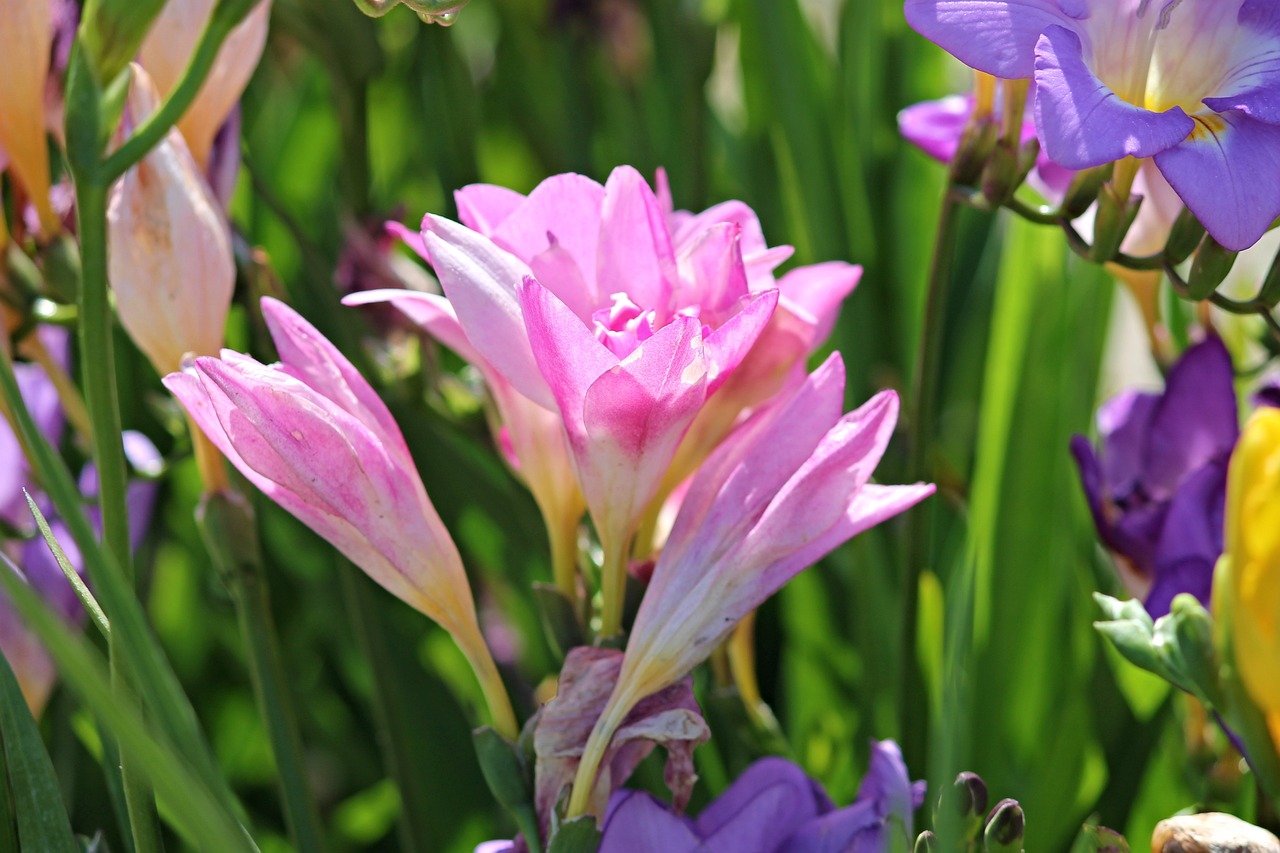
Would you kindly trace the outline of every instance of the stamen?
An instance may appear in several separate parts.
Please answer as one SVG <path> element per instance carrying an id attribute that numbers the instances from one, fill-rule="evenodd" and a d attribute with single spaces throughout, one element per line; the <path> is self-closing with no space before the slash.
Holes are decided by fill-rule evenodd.
<path id="1" fill-rule="evenodd" d="M 1182 0 L 1168 0 L 1162 8 L 1156 29 L 1163 30 L 1169 26 L 1174 9 L 1184 1 Z M 1144 6 L 1147 0 L 1143 0 Z"/>

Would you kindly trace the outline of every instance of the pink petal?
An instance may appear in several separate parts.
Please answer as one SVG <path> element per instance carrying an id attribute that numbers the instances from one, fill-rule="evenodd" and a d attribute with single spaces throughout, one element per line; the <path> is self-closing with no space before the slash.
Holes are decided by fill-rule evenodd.
<path id="1" fill-rule="evenodd" d="M 707 228 L 681 250 L 678 265 L 684 286 L 681 291 L 681 303 L 698 306 L 701 317 L 707 318 L 728 312 L 748 293 L 748 283 L 741 250 L 741 227 L 733 223 L 721 222 Z"/>
<path id="2" fill-rule="evenodd" d="M 490 370 L 483 357 L 470 342 L 450 302 L 440 295 L 402 289 L 381 289 L 351 294 L 343 298 L 342 303 L 348 306 L 356 306 L 389 302 L 434 338 L 452 350 L 466 361 L 485 371 Z"/>
<path id="3" fill-rule="evenodd" d="M 429 216 L 430 229 L 424 236 L 443 288 L 471 342 L 487 361 L 522 393 L 550 408 L 554 402 L 531 349 L 517 291 L 521 280 L 531 272 L 524 263 L 496 246 L 487 238 L 461 225 L 439 217 Z"/>
<path id="4" fill-rule="evenodd" d="M 457 190 L 454 194 L 460 221 L 469 227 L 491 238 L 494 232 L 527 198 L 521 194 L 505 187 L 488 184 L 472 184 Z"/>
<path id="5" fill-rule="evenodd" d="M 783 306 L 795 313 L 812 321 L 814 325 L 812 345 L 815 349 L 829 336 L 844 301 L 856 287 L 862 275 L 862 267 L 836 261 L 798 267 L 784 275 L 778 282 Z"/>
<path id="6" fill-rule="evenodd" d="M 769 290 L 756 295 L 737 313 L 708 336 L 704 342 L 709 371 L 707 394 L 713 394 L 733 372 L 757 343 L 771 320 L 779 300 L 779 291 Z"/>
<path id="7" fill-rule="evenodd" d="M 667 319 L 663 311 L 669 307 L 674 284 L 677 279 L 676 262 L 670 236 L 659 203 L 644 178 L 634 168 L 624 166 L 614 169 L 606 184 L 602 210 L 597 261 L 597 288 L 602 297 L 621 292 L 627 293 L 636 304 L 659 311 L 657 322 L 662 325 Z"/>

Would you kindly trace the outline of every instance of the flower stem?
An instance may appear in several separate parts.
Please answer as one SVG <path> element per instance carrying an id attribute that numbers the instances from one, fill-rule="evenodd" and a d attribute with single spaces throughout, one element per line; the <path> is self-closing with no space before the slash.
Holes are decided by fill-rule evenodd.
<path id="1" fill-rule="evenodd" d="M 287 825 L 295 848 L 302 853 L 318 853 L 325 849 L 318 813 L 308 782 L 299 728 L 279 650 L 279 642 L 270 606 L 269 591 L 251 508 L 243 496 L 226 490 L 210 491 L 208 487 L 196 516 L 209 553 L 220 576 L 232 594 L 247 654 L 254 693 L 271 743 Z"/>
<path id="2" fill-rule="evenodd" d="M 948 294 L 951 284 L 957 229 L 959 203 L 948 188 L 942 201 L 926 288 L 924 314 L 919 338 L 911 403 L 912 416 L 908 427 L 909 453 L 908 480 L 928 480 L 931 474 L 930 455 Z M 931 558 L 928 542 L 927 514 L 918 510 L 907 514 L 907 552 L 903 571 L 901 633 L 899 639 L 902 658 L 898 702 L 902 727 L 901 740 L 908 766 L 926 766 L 928 723 L 927 697 L 916 651 L 919 582 L 921 573 Z"/>
<path id="3" fill-rule="evenodd" d="M 549 541 L 554 581 L 557 588 L 571 601 L 577 601 L 577 571 L 579 523 L 576 517 L 570 521 L 555 520 L 549 515 L 544 514 Z"/>
<path id="4" fill-rule="evenodd" d="M 97 467 L 104 547 L 118 563 L 127 579 L 133 579 L 126 498 L 126 471 L 115 372 L 111 314 L 107 290 L 106 209 L 108 184 L 98 174 L 75 174 L 78 227 L 82 261 L 82 279 L 79 297 L 79 332 L 82 380 L 91 428 L 94 459 Z M 151 788 L 138 771 L 128 751 L 121 750 L 121 774 L 136 853 L 157 853 L 164 850 Z M 110 671 L 113 688 L 121 693 L 130 690 L 119 667 L 118 640 L 114 631 L 109 638 Z"/>
<path id="5" fill-rule="evenodd" d="M 626 571 L 629 546 L 628 537 L 612 537 L 601 543 L 604 551 L 601 569 L 601 624 L 599 636 L 603 638 L 613 637 L 621 633 L 626 585 Z"/>
<path id="6" fill-rule="evenodd" d="M 478 644 L 459 642 L 459 646 L 470 664 L 479 682 L 488 707 L 493 727 L 499 734 L 513 741 L 519 737 L 519 726 L 504 683 L 488 648 L 477 630 Z M 455 635 L 455 639 L 460 639 L 460 635 Z"/>

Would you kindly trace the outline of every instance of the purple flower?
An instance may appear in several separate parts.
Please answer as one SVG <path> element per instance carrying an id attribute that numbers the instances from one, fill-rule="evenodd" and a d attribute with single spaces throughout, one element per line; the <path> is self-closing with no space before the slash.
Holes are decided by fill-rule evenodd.
<path id="1" fill-rule="evenodd" d="M 1223 519 L 1227 462 L 1238 437 L 1237 404 L 1230 357 L 1220 340 L 1211 338 L 1188 349 L 1169 373 L 1164 394 L 1128 392 L 1111 399 L 1099 409 L 1098 424 L 1102 445 L 1097 453 L 1083 436 L 1074 436 L 1071 446 L 1100 538 L 1117 556 L 1127 585 L 1144 598 L 1148 612 L 1157 617 L 1168 612 L 1173 596 L 1186 591 L 1208 604 L 1214 564 L 1223 550 Z"/>
<path id="2" fill-rule="evenodd" d="M 612 797 L 603 826 L 603 837 L 598 853 L 878 853 L 907 848 L 913 836 L 913 812 L 924 801 L 924 782 L 911 783 L 897 745 L 891 741 L 873 742 L 870 765 L 854 803 L 837 809 L 817 782 L 809 778 L 797 764 L 773 756 L 756 761 L 718 798 L 705 808 L 696 820 L 675 812 L 670 806 L 641 791 L 621 790 Z M 503 842 L 486 842 L 475 853 L 508 853 L 515 848 Z"/>
<path id="3" fill-rule="evenodd" d="M 973 68 L 1004 78 L 1035 78 L 1034 108 L 1040 141 L 1049 158 L 1069 169 L 1085 169 L 1130 157 L 1154 159 L 1161 172 L 1212 235 L 1227 248 L 1240 251 L 1256 242 L 1280 213 L 1280 155 L 1280 6 L 1272 0 L 1173 0 L 1154 4 L 1147 0 L 905 0 L 905 14 L 911 26 Z"/>

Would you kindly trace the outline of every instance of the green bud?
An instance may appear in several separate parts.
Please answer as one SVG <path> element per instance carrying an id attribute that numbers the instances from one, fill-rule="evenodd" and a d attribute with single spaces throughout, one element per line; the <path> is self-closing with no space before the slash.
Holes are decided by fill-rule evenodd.
<path id="1" fill-rule="evenodd" d="M 165 0 L 87 0 L 82 16 L 78 39 L 82 44 L 98 81 L 109 82 L 124 70 L 136 55 L 153 21 L 165 5 Z"/>
<path id="2" fill-rule="evenodd" d="M 1068 187 L 1061 205 L 1062 212 L 1070 221 L 1084 214 L 1097 199 L 1102 186 L 1111 176 L 1111 165 L 1106 165 L 1078 172 Z"/>
<path id="3" fill-rule="evenodd" d="M 996 142 L 983 168 L 981 179 L 982 193 L 994 208 L 1002 205 L 1025 178 L 1026 174 L 1022 167 L 1018 150 L 1005 140 L 1001 139 Z"/>
<path id="4" fill-rule="evenodd" d="M 1118 198 L 1111 185 L 1107 183 L 1097 197 L 1097 209 L 1095 223 L 1092 260 L 1097 263 L 1106 263 L 1115 257 L 1139 210 L 1142 199 L 1138 196 L 1131 196 L 1126 199 Z"/>
<path id="5" fill-rule="evenodd" d="M 989 799 L 987 786 L 979 775 L 967 771 L 959 774 L 951 785 L 943 789 L 939 798 L 936 825 L 948 824 L 948 817 L 959 818 L 952 825 L 959 834 L 961 838 L 967 842 L 974 839 L 982 828 L 983 818 L 987 811 Z"/>
<path id="6" fill-rule="evenodd" d="M 485 780 L 498 803 L 508 810 L 514 810 L 527 805 L 531 800 L 531 787 L 518 747 L 504 738 L 493 729 L 487 726 L 473 730 L 473 743 Z"/>
<path id="7" fill-rule="evenodd" d="M 242 494 L 228 490 L 223 490 L 204 496 L 196 511 L 196 520 L 206 546 L 211 554 L 217 555 L 212 563 L 223 573 L 221 579 L 233 593 L 240 589 L 245 573 L 242 568 L 258 564 L 260 552 L 252 506 Z"/>
<path id="8" fill-rule="evenodd" d="M 597 826 L 595 817 L 587 814 L 562 823 L 549 841 L 547 853 L 596 853 L 601 843 L 601 832 Z"/>
<path id="9" fill-rule="evenodd" d="M 986 162 L 996 143 L 999 131 L 997 123 L 988 119 L 976 123 L 970 122 L 963 131 L 951 167 L 952 181 L 965 186 L 972 186 L 978 183 L 982 176 Z"/>
<path id="10" fill-rule="evenodd" d="M 48 292 L 55 300 L 64 304 L 75 304 L 80 289 L 81 273 L 81 260 L 78 247 L 74 239 L 66 234 L 61 234 L 42 250 L 42 263 L 45 284 Z"/>
<path id="11" fill-rule="evenodd" d="M 1019 803 L 1012 799 L 1004 799 L 997 804 L 988 817 L 984 834 L 984 850 L 988 853 L 1021 853 L 1025 826 L 1025 816 Z"/>
<path id="12" fill-rule="evenodd" d="M 1263 282 L 1258 298 L 1268 306 L 1273 307 L 1280 303 L 1280 252 L 1276 256 Z"/>
<path id="13" fill-rule="evenodd" d="M 1204 227 L 1189 209 L 1184 208 L 1175 221 L 1163 252 L 1165 259 L 1171 264 L 1176 265 L 1180 264 L 1188 258 L 1202 239 L 1205 233 Z"/>
<path id="14" fill-rule="evenodd" d="M 42 283 L 42 276 L 36 264 L 17 245 L 10 243 L 4 248 L 3 261 L 4 298 L 16 307 L 28 306 L 31 300 L 39 293 Z"/>
<path id="15" fill-rule="evenodd" d="M 1209 613 L 1192 594 L 1182 593 L 1175 597 L 1171 605 L 1171 615 L 1174 620 L 1174 635 L 1181 653 L 1181 662 L 1185 673 L 1192 685 L 1213 705 L 1221 705 L 1218 675 L 1218 661 L 1213 642 L 1213 622 Z"/>
<path id="16" fill-rule="evenodd" d="M 924 831 L 917 837 L 913 849 L 914 853 L 938 853 L 939 849 L 939 844 L 936 835 L 930 831 Z"/>
<path id="17" fill-rule="evenodd" d="M 1207 299 L 1225 279 L 1233 266 L 1238 253 L 1225 249 L 1210 235 L 1206 234 L 1197 250 L 1190 273 L 1187 278 L 1187 298 L 1196 301 Z"/>

